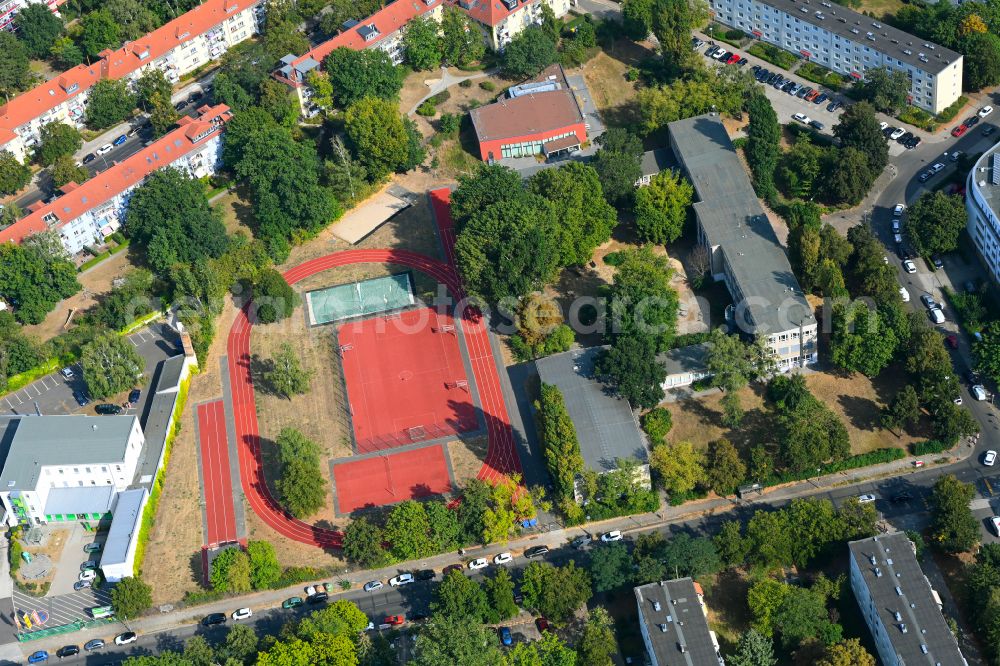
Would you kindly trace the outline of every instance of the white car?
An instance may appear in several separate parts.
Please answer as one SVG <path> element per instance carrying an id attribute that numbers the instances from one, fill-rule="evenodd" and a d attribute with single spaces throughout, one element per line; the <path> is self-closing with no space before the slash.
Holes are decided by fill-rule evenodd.
<path id="1" fill-rule="evenodd" d="M 906 131 L 902 128 L 898 128 L 890 134 L 890 139 L 895 140 L 899 139 Z"/>
<path id="2" fill-rule="evenodd" d="M 917 269 L 916 268 L 915 263 L 911 260 L 905 260 L 902 265 L 906 273 L 915 273 Z"/>
<path id="3" fill-rule="evenodd" d="M 893 217 L 899 217 L 904 213 L 905 208 L 903 204 L 896 204 L 893 210 Z"/>
<path id="4" fill-rule="evenodd" d="M 978 384 L 971 387 L 970 391 L 975 399 L 978 401 L 985 401 L 988 397 L 984 386 Z"/>
<path id="5" fill-rule="evenodd" d="M 95 152 L 99 155 L 105 155 L 109 153 L 113 150 L 113 145 L 109 143 L 101 146 Z"/>
<path id="6" fill-rule="evenodd" d="M 493 558 L 493 563 L 496 565 L 501 565 L 509 563 L 514 560 L 512 554 L 508 552 L 504 552 L 497 555 Z"/>
<path id="7" fill-rule="evenodd" d="M 879 122 L 879 128 L 880 130 L 884 130 L 889 127 L 888 123 L 884 121 Z"/>
<path id="8" fill-rule="evenodd" d="M 252 616 L 252 612 L 250 608 L 246 607 L 235 610 L 232 614 L 232 620 L 242 620 L 250 618 Z"/>
<path id="9" fill-rule="evenodd" d="M 858 496 L 859 503 L 870 503 L 876 501 L 876 497 L 872 494 L 863 494 Z"/>
<path id="10" fill-rule="evenodd" d="M 363 587 L 364 592 L 373 592 L 382 589 L 384 586 L 382 582 L 377 580 L 367 582 Z"/>
<path id="11" fill-rule="evenodd" d="M 939 325 L 945 323 L 945 317 L 942 310 L 936 306 L 935 308 L 931 308 L 928 312 L 928 316 L 929 316 L 933 323 Z"/>
<path id="12" fill-rule="evenodd" d="M 811 123 L 811 119 L 807 115 L 800 113 L 796 113 L 791 117 L 795 120 L 801 123 L 808 125 Z"/>
<path id="13" fill-rule="evenodd" d="M 117 635 L 114 640 L 115 644 L 120 646 L 129 644 L 135 642 L 137 639 L 137 633 L 130 631 Z"/>
<path id="14" fill-rule="evenodd" d="M 403 586 L 414 582 L 414 576 L 410 573 L 402 573 L 390 579 L 389 582 L 391 587 Z"/>
<path id="15" fill-rule="evenodd" d="M 901 224 L 899 218 L 892 219 L 892 230 L 895 235 L 901 233 Z"/>
<path id="16" fill-rule="evenodd" d="M 897 233 L 893 235 L 894 241 L 897 245 L 902 244 L 903 240 L 902 235 Z"/>
<path id="17" fill-rule="evenodd" d="M 899 291 L 902 302 L 907 303 L 910 301 L 910 296 L 908 292 L 905 287 L 900 287 Z"/>
<path id="18" fill-rule="evenodd" d="M 92 569 L 88 569 L 80 572 L 78 576 L 78 581 L 92 581 L 96 579 L 96 571 Z"/>
<path id="19" fill-rule="evenodd" d="M 482 569 L 488 567 L 489 563 L 488 559 L 482 558 L 478 558 L 467 563 L 470 570 L 477 570 Z"/>
<path id="20" fill-rule="evenodd" d="M 985 106 L 978 111 L 978 117 L 984 118 L 989 115 L 993 112 L 992 106 Z"/>
<path id="21" fill-rule="evenodd" d="M 312 585 L 309 586 L 305 588 L 305 592 L 307 596 L 311 596 L 317 592 L 316 587 Z"/>
<path id="22" fill-rule="evenodd" d="M 623 536 L 620 530 L 616 530 L 603 534 L 602 534 L 600 538 L 602 542 L 613 542 L 622 540 Z"/>
<path id="23" fill-rule="evenodd" d="M 997 450 L 988 450 L 985 454 L 983 460 L 983 464 L 986 466 L 994 466 L 997 456 Z"/>
<path id="24" fill-rule="evenodd" d="M 991 519 L 991 523 L 995 534 L 1000 537 L 1000 517 L 994 515 Z"/>
<path id="25" fill-rule="evenodd" d="M 962 405 L 963 403 L 963 399 L 960 395 L 953 399 L 953 403 L 957 405 Z"/>
<path id="26" fill-rule="evenodd" d="M 935 163 L 930 167 L 929 171 L 934 174 L 936 174 L 944 170 L 945 166 L 943 163 Z"/>

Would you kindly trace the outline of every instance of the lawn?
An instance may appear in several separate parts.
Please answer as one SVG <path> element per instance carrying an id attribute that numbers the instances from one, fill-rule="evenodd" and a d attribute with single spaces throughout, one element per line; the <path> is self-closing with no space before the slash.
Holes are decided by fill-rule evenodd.
<path id="1" fill-rule="evenodd" d="M 877 18 L 882 18 L 888 15 L 894 15 L 903 7 L 907 4 L 904 0 L 861 0 L 859 6 L 853 7 L 857 11 L 871 14 Z"/>
<path id="2" fill-rule="evenodd" d="M 625 78 L 630 68 L 638 67 L 642 61 L 653 56 L 653 52 L 641 45 L 625 40 L 617 40 L 608 51 L 601 51 L 577 70 L 570 70 L 571 74 L 582 73 L 593 100 L 604 121 L 610 125 L 629 126 L 637 117 L 637 110 L 634 101 L 637 94 L 636 84 Z"/>
<path id="3" fill-rule="evenodd" d="M 796 74 L 808 80 L 827 87 L 834 90 L 840 90 L 845 84 L 844 77 L 828 69 L 811 62 L 805 62 L 796 70 Z"/>
<path id="4" fill-rule="evenodd" d="M 758 42 L 748 49 L 749 53 L 783 69 L 787 70 L 791 70 L 800 59 L 799 57 L 778 47 L 766 43 Z"/>

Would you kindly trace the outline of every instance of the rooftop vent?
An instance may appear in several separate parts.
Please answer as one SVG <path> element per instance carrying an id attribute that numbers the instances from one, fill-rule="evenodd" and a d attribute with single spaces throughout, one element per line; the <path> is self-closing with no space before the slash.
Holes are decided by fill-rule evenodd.
<path id="1" fill-rule="evenodd" d="M 920 649 L 921 647 L 921 652 L 924 654 L 928 654 L 928 648 L 926 644 L 921 644 Z"/>
<path id="2" fill-rule="evenodd" d="M 654 611 L 659 611 L 661 610 L 661 606 L 659 602 L 654 600 L 653 605 Z"/>
<path id="3" fill-rule="evenodd" d="M 661 632 L 666 633 L 667 631 L 667 625 L 662 623 L 658 625 L 660 626 L 659 627 Z"/>
<path id="4" fill-rule="evenodd" d="M 901 588 L 898 586 L 896 586 L 895 589 L 896 593 L 898 596 L 902 596 L 903 594 Z"/>

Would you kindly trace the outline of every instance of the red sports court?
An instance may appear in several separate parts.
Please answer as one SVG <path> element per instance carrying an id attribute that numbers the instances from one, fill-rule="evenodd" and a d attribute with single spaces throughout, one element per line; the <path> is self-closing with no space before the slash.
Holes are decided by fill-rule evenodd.
<path id="1" fill-rule="evenodd" d="M 457 336 L 459 332 L 451 315 L 437 313 L 432 308 L 417 308 L 387 315 L 382 315 L 344 325 L 337 331 L 358 454 L 404 445 L 441 436 L 476 430 L 479 426 Z"/>
<path id="2" fill-rule="evenodd" d="M 452 488 L 443 445 L 438 444 L 414 450 L 387 453 L 349 462 L 336 463 L 333 468 L 338 513 L 345 514 L 369 506 L 379 506 L 432 495 L 449 493 Z"/>

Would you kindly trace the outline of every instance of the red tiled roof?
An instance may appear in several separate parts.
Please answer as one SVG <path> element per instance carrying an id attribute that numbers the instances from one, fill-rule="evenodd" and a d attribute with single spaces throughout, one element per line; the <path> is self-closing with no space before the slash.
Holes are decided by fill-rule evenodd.
<path id="1" fill-rule="evenodd" d="M 479 142 L 500 140 L 549 132 L 583 122 L 582 114 L 571 90 L 561 89 L 556 91 L 542 92 L 525 95 L 511 99 L 504 98 L 495 103 L 472 109 L 470 114 Z"/>
<path id="2" fill-rule="evenodd" d="M 459 6 L 467 12 L 472 18 L 481 23 L 494 27 L 507 17 L 524 8 L 527 4 L 519 1 L 517 5 L 512 9 L 508 9 L 500 0 L 467 0 L 469 1 L 459 3 Z"/>
<path id="3" fill-rule="evenodd" d="M 228 105 L 220 104 L 213 107 L 201 107 L 199 119 L 184 116 L 179 123 L 179 127 L 136 154 L 100 173 L 82 184 L 70 183 L 62 188 L 63 195 L 49 203 L 33 209 L 30 214 L 0 232 L 0 242 L 19 242 L 29 235 L 46 230 L 49 225 L 42 219 L 51 212 L 58 218 L 55 228 L 75 219 L 89 210 L 104 203 L 145 179 L 152 172 L 168 165 L 203 144 L 216 133 L 204 134 L 217 124 L 227 122 L 231 116 Z"/>
<path id="4" fill-rule="evenodd" d="M 78 65 L 51 80 L 15 97 L 0 108 L 0 141 L 8 141 L 12 137 L 9 132 L 41 115 L 92 86 L 103 78 L 120 79 L 167 53 L 178 45 L 208 31 L 233 14 L 256 4 L 261 0 L 206 0 L 202 4 L 137 40 L 115 51 L 108 50 L 102 53 L 100 61 L 91 65 Z M 139 57 L 147 51 L 146 57 Z"/>

